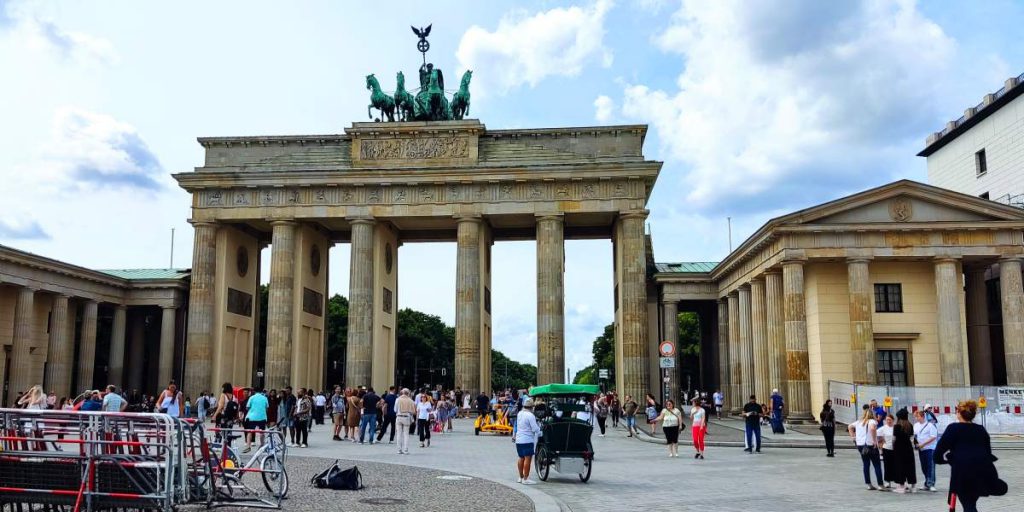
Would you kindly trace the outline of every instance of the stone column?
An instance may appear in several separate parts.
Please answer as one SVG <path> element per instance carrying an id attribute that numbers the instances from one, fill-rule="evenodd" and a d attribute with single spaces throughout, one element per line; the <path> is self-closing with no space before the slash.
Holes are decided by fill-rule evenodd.
<path id="1" fill-rule="evenodd" d="M 1024 289 L 1022 283 L 1021 261 L 1020 257 L 1000 259 L 1000 282 L 1003 332 L 1007 381 L 1008 385 L 1015 386 L 1024 385 Z"/>
<path id="2" fill-rule="evenodd" d="M 787 392 L 786 357 L 786 343 L 784 317 L 784 308 L 782 274 L 777 270 L 768 270 L 765 275 L 766 329 L 766 335 L 768 347 L 768 380 L 771 388 L 777 388 L 782 392 Z"/>
<path id="3" fill-rule="evenodd" d="M 728 403 L 731 412 L 738 413 L 746 401 L 742 396 L 742 373 L 739 316 L 739 296 L 738 291 L 733 291 L 728 296 L 728 316 L 729 320 L 728 331 L 729 343 L 728 347 L 729 361 L 730 388 L 726 393 Z"/>
<path id="4" fill-rule="evenodd" d="M 350 386 L 371 385 L 373 373 L 374 283 L 374 251 L 376 223 L 373 218 L 354 218 L 349 221 L 351 225 L 350 289 L 349 296 L 348 339 L 346 354 L 346 384 Z"/>
<path id="5" fill-rule="evenodd" d="M 482 298 L 480 292 L 480 241 L 482 220 L 481 216 L 462 216 L 456 218 L 457 222 L 456 330 L 455 351 L 455 385 L 466 392 L 475 393 L 480 392 L 481 345 L 481 326 L 480 315 Z"/>
<path id="6" fill-rule="evenodd" d="M 749 285 L 745 284 L 740 286 L 738 293 L 739 317 L 739 332 L 741 375 L 741 398 L 744 403 L 748 401 L 748 397 L 755 392 L 755 383 L 753 353 L 751 315 L 751 290 Z"/>
<path id="7" fill-rule="evenodd" d="M 960 295 L 962 291 L 962 284 L 957 260 L 953 258 L 939 258 L 934 261 L 937 299 L 937 332 L 940 362 L 940 382 L 942 386 L 964 386 L 966 382 L 964 368 L 963 340 L 961 326 Z"/>
<path id="8" fill-rule="evenodd" d="M 868 258 L 852 258 L 847 261 L 848 269 L 849 310 L 850 324 L 850 343 L 852 376 L 854 384 L 867 384 L 871 385 L 877 383 L 877 374 L 872 317 L 874 309 L 873 290 L 870 279 Z"/>
<path id="9" fill-rule="evenodd" d="M 163 385 L 173 379 L 175 338 L 175 324 L 177 308 L 170 306 L 162 306 L 161 330 L 158 366 L 158 384 Z M 203 389 L 192 389 L 190 394 L 195 395 Z M 183 387 L 187 383 L 181 383 Z"/>
<path id="10" fill-rule="evenodd" d="M 965 302 L 966 310 L 968 353 L 971 385 L 994 385 L 991 343 L 989 328 L 987 294 L 985 277 L 986 267 L 974 267 L 965 270 L 966 286 L 966 298 Z"/>
<path id="11" fill-rule="evenodd" d="M 643 397 L 646 392 L 653 392 L 650 385 L 648 372 L 649 346 L 647 339 L 647 318 L 646 259 L 644 222 L 649 212 L 645 210 L 622 212 L 619 218 L 622 239 L 619 245 L 622 252 L 621 293 L 622 341 L 624 393 L 637 397 Z"/>
<path id="12" fill-rule="evenodd" d="M 212 383 L 212 351 L 214 307 L 214 296 L 216 264 L 216 244 L 217 224 L 197 222 L 193 224 L 195 236 L 188 311 L 188 317 L 184 380 L 183 384 L 215 390 L 218 383 Z"/>
<path id="13" fill-rule="evenodd" d="M 124 377 L 125 345 L 126 325 L 126 307 L 123 305 L 115 305 L 113 317 L 110 345 L 109 372 L 108 382 L 113 384 L 123 389 L 125 384 Z"/>
<path id="14" fill-rule="evenodd" d="M 294 319 L 295 245 L 296 224 L 292 221 L 281 220 L 271 222 L 272 228 L 271 251 L 271 271 L 268 294 L 267 345 L 265 372 L 265 388 L 280 389 L 290 385 L 301 387 L 301 383 L 291 383 L 293 317 Z M 213 383 L 211 389 L 216 389 L 217 385 Z"/>
<path id="15" fill-rule="evenodd" d="M 754 386 L 754 393 L 760 401 L 766 401 L 770 395 L 772 387 L 769 376 L 769 351 L 767 335 L 766 315 L 767 317 L 765 280 L 762 275 L 751 279 L 750 295 L 751 305 L 751 328 L 753 352 Z"/>
<path id="16" fill-rule="evenodd" d="M 728 302 L 726 298 L 721 298 L 717 301 L 718 311 L 718 373 L 719 377 L 718 384 L 718 390 L 725 395 L 730 394 L 729 358 L 729 313 Z"/>
<path id="17" fill-rule="evenodd" d="M 13 405 L 19 393 L 26 391 L 36 383 L 32 382 L 31 351 L 35 324 L 34 301 L 36 289 L 29 287 L 22 287 L 18 291 L 15 307 L 11 358 L 8 397 L 7 404 Z"/>
<path id="18" fill-rule="evenodd" d="M 78 361 L 78 378 L 76 391 L 80 392 L 92 388 L 93 384 L 95 361 L 97 326 L 98 303 L 93 300 L 87 300 L 84 305 L 82 319 Z"/>
<path id="19" fill-rule="evenodd" d="M 675 367 L 666 372 L 669 380 L 665 384 L 669 397 L 678 404 L 678 393 L 681 383 L 678 377 L 680 373 L 679 340 L 678 323 L 678 303 L 674 301 L 669 300 L 662 303 L 663 313 L 663 324 L 664 339 L 673 342 L 676 346 L 675 356 L 673 358 L 675 361 Z"/>
<path id="20" fill-rule="evenodd" d="M 537 380 L 539 385 L 563 382 L 565 378 L 564 327 L 564 247 L 563 215 L 538 215 L 536 228 L 537 246 L 537 303 L 538 359 Z"/>
<path id="21" fill-rule="evenodd" d="M 48 355 L 48 361 L 45 378 L 48 385 L 48 392 L 53 392 L 59 397 L 72 395 L 71 385 L 73 350 L 74 350 L 73 339 L 68 328 L 69 296 L 61 294 L 55 296 L 51 316 Z"/>
<path id="22" fill-rule="evenodd" d="M 134 308 L 133 316 L 128 323 L 130 330 L 127 342 L 126 389 L 138 390 L 143 393 L 151 393 L 155 391 L 146 389 L 143 382 L 146 345 L 146 308 Z M 156 386 L 165 386 L 168 382 L 158 382 Z"/>
<path id="23" fill-rule="evenodd" d="M 811 419 L 808 347 L 804 287 L 803 261 L 795 260 L 783 261 L 783 287 L 786 345 L 788 393 L 789 418 L 800 420 Z"/>

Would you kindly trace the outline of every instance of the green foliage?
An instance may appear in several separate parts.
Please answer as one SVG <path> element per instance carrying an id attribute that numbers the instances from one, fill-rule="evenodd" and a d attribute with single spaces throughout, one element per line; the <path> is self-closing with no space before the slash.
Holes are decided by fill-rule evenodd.
<path id="1" fill-rule="evenodd" d="M 343 380 L 347 343 L 348 305 L 347 298 L 336 293 L 328 299 L 327 306 L 327 335 L 326 340 L 327 350 L 326 369 L 325 374 L 328 383 L 341 383 Z"/>
<path id="2" fill-rule="evenodd" d="M 698 315 L 694 312 L 682 312 L 678 314 L 678 326 L 679 338 L 678 342 L 679 352 L 682 356 L 699 356 L 701 352 L 700 324 Z"/>
<path id="3" fill-rule="evenodd" d="M 613 370 L 615 366 L 615 335 L 614 324 L 608 324 L 604 329 L 603 333 L 594 340 L 592 349 L 595 367 L 599 369 L 606 369 Z"/>
<path id="4" fill-rule="evenodd" d="M 501 352 L 492 349 L 492 387 L 497 390 L 514 389 L 527 389 L 536 383 L 537 369 L 535 365 L 520 363 L 510 359 Z"/>
<path id="5" fill-rule="evenodd" d="M 399 385 L 413 389 L 428 385 L 440 385 L 450 389 L 454 384 L 454 356 L 455 334 L 454 328 L 445 324 L 439 317 L 406 308 L 398 311 L 397 324 L 397 380 Z"/>
<path id="6" fill-rule="evenodd" d="M 573 379 L 573 384 L 599 384 L 597 368 L 593 364 L 581 370 L 576 373 Z"/>

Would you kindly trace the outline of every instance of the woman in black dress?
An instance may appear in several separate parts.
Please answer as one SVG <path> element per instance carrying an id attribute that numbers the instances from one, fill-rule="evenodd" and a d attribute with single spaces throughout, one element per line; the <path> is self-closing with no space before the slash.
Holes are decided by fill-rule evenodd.
<path id="1" fill-rule="evenodd" d="M 977 512 L 976 502 L 980 496 L 1000 496 L 1006 494 L 1008 490 L 1007 484 L 999 478 L 993 461 L 998 460 L 992 455 L 990 438 L 985 428 L 972 422 L 977 412 L 977 404 L 973 401 L 963 401 L 957 407 L 958 422 L 948 426 L 942 435 L 935 450 L 934 456 L 936 464 L 949 464 L 951 469 L 949 501 L 950 510 L 954 510 L 957 499 L 962 504 L 964 512 Z"/>
<path id="2" fill-rule="evenodd" d="M 835 449 L 834 436 L 835 438 L 835 412 L 832 407 L 832 400 L 827 400 L 824 404 L 821 413 L 819 414 L 820 428 L 823 434 L 827 452 L 827 457 L 834 457 Z"/>
<path id="3" fill-rule="evenodd" d="M 892 468 L 894 472 L 893 480 L 896 485 L 895 493 L 916 492 L 916 471 L 915 456 L 913 444 L 914 432 L 913 427 L 909 420 L 909 413 L 905 407 L 896 413 L 897 420 L 893 428 L 893 454 Z"/>

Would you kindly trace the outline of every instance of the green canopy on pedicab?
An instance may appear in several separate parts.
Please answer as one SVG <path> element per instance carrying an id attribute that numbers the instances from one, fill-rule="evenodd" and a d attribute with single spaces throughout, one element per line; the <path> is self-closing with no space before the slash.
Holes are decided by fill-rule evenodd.
<path id="1" fill-rule="evenodd" d="M 529 396 L 560 395 L 596 395 L 600 393 L 600 387 L 597 385 L 573 384 L 566 384 L 554 383 L 545 385 L 531 387 L 528 391 Z"/>

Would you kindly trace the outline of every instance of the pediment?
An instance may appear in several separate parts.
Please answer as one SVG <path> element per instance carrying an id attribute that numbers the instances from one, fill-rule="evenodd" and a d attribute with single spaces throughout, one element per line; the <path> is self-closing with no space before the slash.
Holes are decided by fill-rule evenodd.
<path id="1" fill-rule="evenodd" d="M 972 196 L 907 180 L 903 180 L 800 211 L 777 219 L 781 225 L 806 224 L 867 224 L 890 223 L 972 222 L 1024 220 L 1024 210 Z"/>

